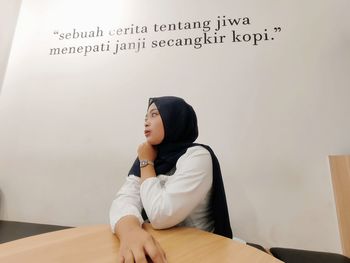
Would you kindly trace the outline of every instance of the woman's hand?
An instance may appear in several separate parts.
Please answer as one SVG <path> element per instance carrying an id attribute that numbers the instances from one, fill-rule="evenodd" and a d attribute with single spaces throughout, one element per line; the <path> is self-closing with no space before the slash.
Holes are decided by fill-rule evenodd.
<path id="1" fill-rule="evenodd" d="M 165 254 L 163 250 L 155 239 L 148 232 L 141 228 L 137 218 L 133 216 L 126 216 L 119 221 L 116 227 L 116 233 L 120 241 L 119 263 L 147 263 L 147 256 L 155 263 L 167 263 L 166 259 Z"/>
<path id="2" fill-rule="evenodd" d="M 143 142 L 138 148 L 138 159 L 141 160 L 145 160 L 152 161 L 152 162 L 156 159 L 157 153 L 157 151 L 155 147 L 149 143 L 147 142 Z M 141 171 L 140 175 L 141 179 L 140 183 L 142 184 L 145 180 L 149 178 L 156 177 L 156 174 L 155 169 L 153 165 L 147 165 L 141 169 Z"/>
<path id="3" fill-rule="evenodd" d="M 139 144 L 138 151 L 137 150 L 139 160 L 146 160 L 153 161 L 156 159 L 157 155 L 157 151 L 155 147 L 156 146 L 154 146 L 147 142 L 145 142 L 140 145 Z"/>

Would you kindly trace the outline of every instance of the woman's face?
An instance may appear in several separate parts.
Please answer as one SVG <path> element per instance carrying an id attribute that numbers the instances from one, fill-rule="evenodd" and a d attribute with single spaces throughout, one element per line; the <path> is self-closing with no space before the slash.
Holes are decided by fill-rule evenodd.
<path id="1" fill-rule="evenodd" d="M 152 145 L 157 145 L 161 143 L 163 141 L 164 137 L 164 128 L 162 119 L 158 110 L 155 104 L 153 103 L 149 106 L 145 119 L 145 128 L 144 132 L 147 142 L 151 144 Z"/>

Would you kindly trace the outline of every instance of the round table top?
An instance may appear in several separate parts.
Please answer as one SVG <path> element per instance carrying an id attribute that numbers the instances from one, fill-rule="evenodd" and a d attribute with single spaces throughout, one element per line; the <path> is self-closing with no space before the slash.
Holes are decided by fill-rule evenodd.
<path id="1" fill-rule="evenodd" d="M 109 225 L 96 225 L 94 226 L 85 226 L 52 232 L 4 243 L 0 245 L 0 262 L 24 262 L 29 263 L 48 262 L 53 263 L 57 262 L 72 263 L 82 262 L 86 263 L 93 262 L 118 262 L 119 240 L 111 231 Z M 270 255 L 252 247 L 236 241 L 211 233 L 192 228 L 177 227 L 164 230 L 155 230 L 149 225 L 145 223 L 144 228 L 156 238 L 164 250 L 166 254 L 168 262 L 184 263 L 202 262 L 200 263 L 213 262 L 246 262 L 263 263 L 282 262 Z"/>

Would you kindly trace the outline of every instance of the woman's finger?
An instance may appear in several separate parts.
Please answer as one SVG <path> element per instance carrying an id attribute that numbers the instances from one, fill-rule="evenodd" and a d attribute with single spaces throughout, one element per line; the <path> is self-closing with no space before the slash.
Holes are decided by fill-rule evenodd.
<path id="1" fill-rule="evenodd" d="M 158 242 L 153 239 L 153 242 L 148 242 L 145 246 L 145 251 L 147 255 L 151 258 L 153 263 L 166 263 L 165 253 L 161 247 L 158 243 Z"/>
<path id="2" fill-rule="evenodd" d="M 146 258 L 145 251 L 144 252 L 143 248 L 139 248 L 141 249 L 133 250 L 133 252 L 135 263 L 146 263 L 148 262 Z"/>
<path id="3" fill-rule="evenodd" d="M 124 256 L 120 255 L 119 254 L 118 261 L 120 263 L 124 263 L 125 261 Z"/>
<path id="4" fill-rule="evenodd" d="M 162 249 L 159 243 L 159 241 L 158 243 L 155 239 L 155 242 L 157 246 L 159 251 L 161 252 L 164 262 L 167 262 L 165 251 Z"/>
<path id="5" fill-rule="evenodd" d="M 134 263 L 134 257 L 132 251 L 130 249 L 126 249 L 123 254 L 124 262 L 122 263 Z"/>

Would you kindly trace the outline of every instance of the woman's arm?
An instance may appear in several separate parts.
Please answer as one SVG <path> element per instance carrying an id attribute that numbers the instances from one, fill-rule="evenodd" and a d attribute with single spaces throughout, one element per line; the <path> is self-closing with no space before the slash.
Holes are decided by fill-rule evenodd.
<path id="1" fill-rule="evenodd" d="M 156 158 L 157 154 L 156 148 L 147 142 L 141 144 L 138 148 L 138 157 L 140 161 L 143 160 L 154 162 L 155 158 Z M 143 181 L 149 178 L 155 178 L 156 176 L 154 165 L 149 164 L 150 165 L 140 168 L 141 183 L 142 185 Z"/>
<path id="2" fill-rule="evenodd" d="M 204 200 L 211 188 L 212 182 L 212 162 L 210 154 L 206 149 L 200 146 L 196 146 L 188 149 L 186 153 L 180 157 L 176 165 L 176 170 L 174 174 L 170 176 L 163 186 L 161 182 L 157 177 L 148 179 L 143 182 L 140 189 L 140 194 L 143 206 L 153 227 L 158 229 L 167 228 L 177 225 L 190 215 L 193 210 L 197 207 L 200 202 Z"/>
<path id="3" fill-rule="evenodd" d="M 134 216 L 125 216 L 117 223 L 115 228 L 115 232 L 120 241 L 120 248 L 119 261 L 122 263 L 134 263 L 132 262 L 141 263 L 147 263 L 147 256 L 152 259 L 152 262 L 157 263 L 163 263 L 167 262 L 164 252 L 157 241 L 146 231 L 140 226 L 138 219 Z"/>
<path id="4" fill-rule="evenodd" d="M 138 219 L 140 227 L 142 225 L 143 221 L 141 214 L 142 209 L 142 205 L 140 197 L 140 178 L 132 175 L 127 177 L 125 182 L 121 188 L 116 195 L 115 199 L 114 199 L 110 208 L 110 221 L 111 227 L 113 234 L 115 231 L 115 226 L 121 218 L 126 216 L 131 215 Z"/>
<path id="5" fill-rule="evenodd" d="M 166 262 L 165 253 L 156 240 L 146 231 L 142 227 L 143 220 L 141 214 L 142 207 L 139 190 L 141 181 L 147 178 L 148 171 L 151 167 L 151 176 L 155 176 L 154 168 L 151 166 L 147 166 L 141 169 L 141 178 L 132 175 L 128 176 L 126 181 L 118 193 L 112 204 L 110 211 L 110 219 L 112 230 L 120 240 L 120 253 L 119 262 L 129 263 L 127 262 L 147 263 L 147 257 L 151 258 L 154 263 L 162 263 Z M 145 147 L 153 153 L 154 149 L 146 145 Z M 146 159 L 151 160 L 150 155 L 145 154 Z M 140 152 L 144 148 L 140 146 Z"/>
<path id="6" fill-rule="evenodd" d="M 110 211 L 110 221 L 112 230 L 120 240 L 119 262 L 147 262 L 146 257 L 148 256 L 154 261 L 152 262 L 162 263 L 166 262 L 164 251 L 161 248 L 158 243 L 149 233 L 142 229 L 143 220 L 141 214 L 142 206 L 139 193 L 140 183 L 140 178 L 131 175 L 127 177 L 126 181 L 122 187 L 118 192 L 116 197 L 112 204 Z"/>

